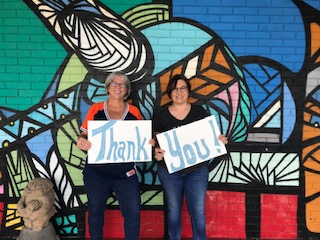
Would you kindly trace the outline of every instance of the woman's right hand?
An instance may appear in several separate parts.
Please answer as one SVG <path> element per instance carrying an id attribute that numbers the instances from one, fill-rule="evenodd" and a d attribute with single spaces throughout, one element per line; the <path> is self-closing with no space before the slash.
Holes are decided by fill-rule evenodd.
<path id="1" fill-rule="evenodd" d="M 77 147 L 82 150 L 86 151 L 90 149 L 91 147 L 91 142 L 86 139 L 83 137 L 79 137 L 77 143 Z"/>
<path id="2" fill-rule="evenodd" d="M 161 149 L 158 147 L 156 147 L 154 151 L 155 151 L 155 155 L 154 156 L 157 161 L 159 161 L 163 160 L 164 155 L 165 151 L 166 150 Z"/>

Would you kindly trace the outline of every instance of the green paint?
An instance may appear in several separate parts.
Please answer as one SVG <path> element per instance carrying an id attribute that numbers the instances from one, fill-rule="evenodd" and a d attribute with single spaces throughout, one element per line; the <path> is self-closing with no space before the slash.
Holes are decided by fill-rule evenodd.
<path id="1" fill-rule="evenodd" d="M 0 37 L 1 41 L 0 48 L 0 61 L 2 65 L 0 69 L 0 86 L 4 85 L 6 89 L 14 85 L 18 87 L 15 95 L 8 98 L 4 95 L 0 99 L 0 107 L 3 106 L 16 110 L 25 110 L 38 103 L 46 89 L 49 85 L 62 62 L 67 55 L 66 51 L 47 29 L 41 21 L 22 0 L 6 0 L 5 3 L 0 5 Z M 26 83 L 30 83 L 31 88 L 28 90 L 24 89 L 20 92 L 18 89 L 21 83 L 25 86 Z M 37 82 L 41 80 L 41 85 L 42 89 L 39 89 Z M 26 94 L 30 96 L 32 92 L 31 100 L 26 99 Z M 12 88 L 9 93 L 13 93 Z"/>
<path id="2" fill-rule="evenodd" d="M 132 0 L 128 1 L 120 0 L 102 0 L 99 2 L 101 2 L 118 14 L 120 15 L 121 14 L 129 9 L 130 9 L 137 6 L 137 5 L 149 3 L 152 3 L 152 0 Z"/>

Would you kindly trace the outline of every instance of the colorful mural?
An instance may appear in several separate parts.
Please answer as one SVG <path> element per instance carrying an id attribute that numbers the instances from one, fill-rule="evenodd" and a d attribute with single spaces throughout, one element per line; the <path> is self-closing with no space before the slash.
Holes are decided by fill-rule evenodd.
<path id="1" fill-rule="evenodd" d="M 230 1 L 156 0 L 152 1 L 70 0 L 11 0 L 12 5 L 1 5 L 0 9 L 3 13 L 2 38 L 6 45 L 0 46 L 3 65 L 0 84 L 5 90 L 1 91 L 0 108 L 0 237 L 15 238 L 24 225 L 16 210 L 16 205 L 28 181 L 36 177 L 49 178 L 54 184 L 56 213 L 52 221 L 60 237 L 83 239 L 89 237 L 87 222 L 87 200 L 83 185 L 82 175 L 86 154 L 75 147 L 81 123 L 91 104 L 107 99 L 104 88 L 105 76 L 112 71 L 121 70 L 128 74 L 134 90 L 129 101 L 140 108 L 145 120 L 152 117 L 154 107 L 171 104 L 165 93 L 165 86 L 171 76 L 177 73 L 186 75 L 192 83 L 192 102 L 203 106 L 218 119 L 220 130 L 229 137 L 228 154 L 210 161 L 209 187 L 207 197 L 207 232 L 209 238 L 235 238 L 304 239 L 320 236 L 320 169 L 319 142 L 320 89 L 320 1 L 285 0 L 257 1 Z M 166 226 L 163 195 L 156 173 L 156 165 L 152 162 L 138 164 L 142 203 L 141 238 L 162 238 L 166 236 Z M 107 201 L 105 220 L 105 236 L 111 238 L 123 238 L 122 219 L 115 196 L 111 196 Z M 191 237 L 190 222 L 185 209 L 183 237 Z M 8 22 L 10 7 L 16 10 L 17 22 Z M 11 34 L 17 35 L 17 45 L 12 44 Z M 16 52 L 18 61 L 11 57 L 12 52 Z M 17 26 L 17 33 L 12 29 L 13 24 Z"/>

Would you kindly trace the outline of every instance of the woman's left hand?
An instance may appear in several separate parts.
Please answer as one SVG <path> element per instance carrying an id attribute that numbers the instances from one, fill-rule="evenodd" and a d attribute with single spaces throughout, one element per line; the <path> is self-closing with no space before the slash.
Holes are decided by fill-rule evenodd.
<path id="1" fill-rule="evenodd" d="M 155 151 L 155 152 L 154 158 L 158 161 L 164 160 L 163 159 L 164 156 L 165 150 L 160 149 L 159 147 L 156 147 L 154 151 Z"/>
<path id="2" fill-rule="evenodd" d="M 228 142 L 227 137 L 223 135 L 219 135 L 218 138 L 218 139 L 226 145 Z"/>

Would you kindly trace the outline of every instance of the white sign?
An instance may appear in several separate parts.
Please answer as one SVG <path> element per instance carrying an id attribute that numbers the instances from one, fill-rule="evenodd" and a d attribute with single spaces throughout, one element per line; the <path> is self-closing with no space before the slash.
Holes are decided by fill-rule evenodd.
<path id="1" fill-rule="evenodd" d="M 167 131 L 156 135 L 158 141 L 161 149 L 165 150 L 164 160 L 168 169 L 169 173 L 173 173 L 211 159 L 218 156 L 226 154 L 226 149 L 224 144 L 218 138 L 220 131 L 214 116 L 210 116 L 201 120 Z"/>
<path id="2" fill-rule="evenodd" d="M 101 121 L 95 120 L 93 121 L 88 121 L 88 140 L 92 143 L 92 147 L 88 151 L 88 163 L 91 164 L 114 163 L 141 162 L 147 162 L 152 160 L 152 147 L 149 141 L 152 137 L 152 125 L 151 120 L 121 120 Z"/>

